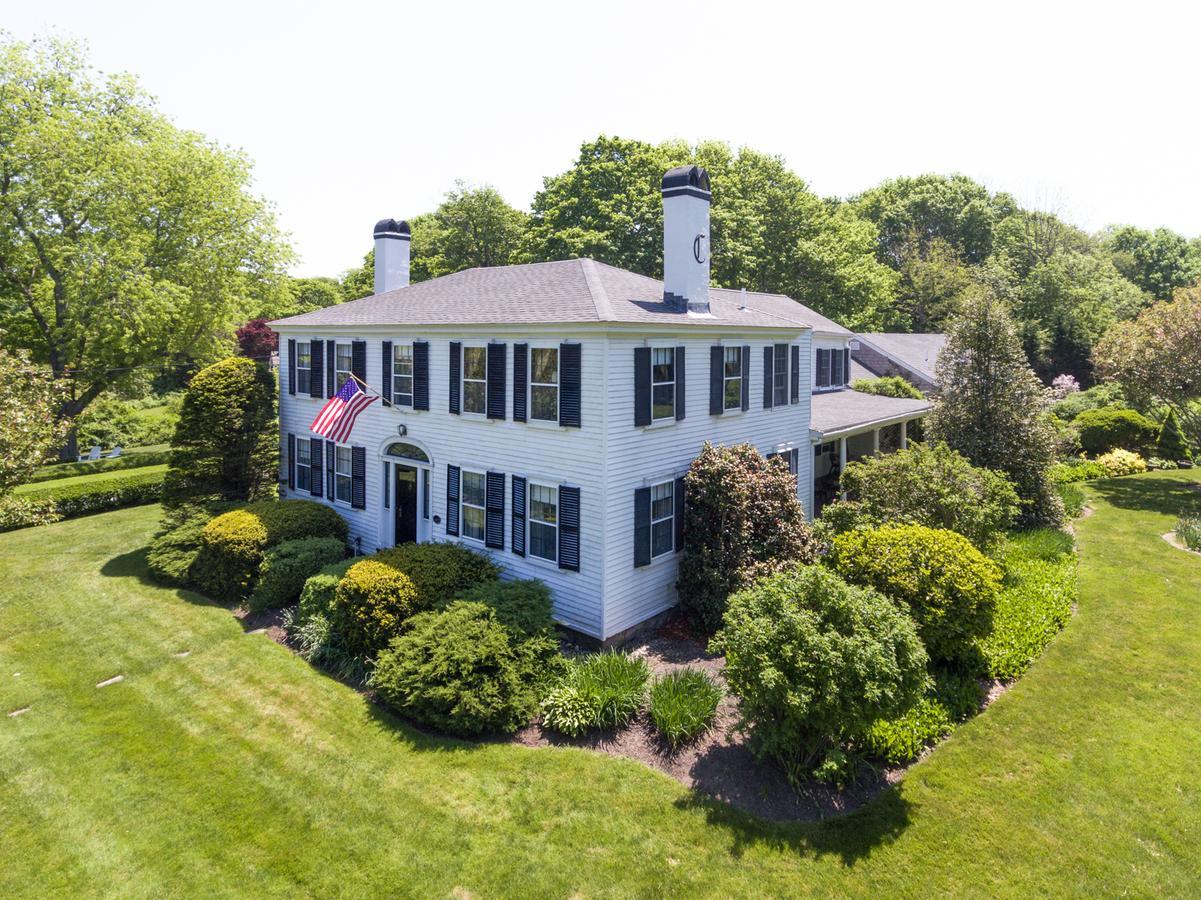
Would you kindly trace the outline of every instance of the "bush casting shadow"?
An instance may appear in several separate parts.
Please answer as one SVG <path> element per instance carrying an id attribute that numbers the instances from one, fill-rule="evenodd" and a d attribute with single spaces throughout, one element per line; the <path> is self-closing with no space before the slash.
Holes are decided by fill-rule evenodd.
<path id="1" fill-rule="evenodd" d="M 1122 478 L 1100 480 L 1088 483 L 1088 488 L 1096 493 L 1109 504 L 1122 509 L 1177 515 L 1186 510 L 1201 509 L 1201 486 L 1195 481 L 1191 482 L 1174 479 L 1139 476 L 1129 476 Z"/>
<path id="2" fill-rule="evenodd" d="M 123 578 L 132 578 L 143 584 L 162 590 L 172 591 L 177 598 L 196 605 L 226 607 L 230 606 L 189 589 L 169 586 L 155 580 L 150 576 L 147 564 L 148 547 L 143 547 L 109 559 L 100 568 L 100 574 L 106 577 Z"/>

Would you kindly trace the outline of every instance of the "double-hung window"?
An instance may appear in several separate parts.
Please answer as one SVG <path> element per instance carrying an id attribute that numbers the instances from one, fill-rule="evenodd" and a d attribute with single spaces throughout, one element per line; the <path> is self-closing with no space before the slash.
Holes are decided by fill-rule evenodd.
<path id="1" fill-rule="evenodd" d="M 486 376 L 487 348 L 482 346 L 463 346 L 462 351 L 462 399 L 464 412 L 482 415 L 486 413 Z"/>
<path id="2" fill-rule="evenodd" d="M 787 344 L 775 344 L 774 349 L 773 376 L 773 405 L 778 407 L 788 405 L 788 352 L 789 348 Z"/>
<path id="3" fill-rule="evenodd" d="M 296 377 L 296 383 L 295 388 L 297 393 L 306 394 L 311 393 L 311 345 L 308 341 L 301 342 L 296 343 L 296 363 L 295 367 Z"/>
<path id="4" fill-rule="evenodd" d="M 461 491 L 461 529 L 464 537 L 480 541 L 485 541 L 486 507 L 486 477 L 485 473 L 463 471 L 461 476 L 462 480 Z"/>
<path id="5" fill-rule="evenodd" d="M 559 415 L 559 352 L 557 348 L 536 348 L 531 348 L 530 384 L 531 406 L 530 418 L 538 420 L 558 421 Z"/>
<path id="6" fill-rule="evenodd" d="M 347 503 L 352 503 L 352 452 L 350 447 L 337 446 L 335 450 L 335 499 Z"/>
<path id="7" fill-rule="evenodd" d="M 651 530 L 652 558 L 673 552 L 674 547 L 674 493 L 675 485 L 673 480 L 651 486 Z"/>
<path id="8" fill-rule="evenodd" d="M 352 369 L 352 346 L 349 342 L 345 344 L 339 343 L 335 347 L 335 391 L 340 390 L 347 380 L 351 377 Z"/>
<path id="9" fill-rule="evenodd" d="M 832 372 L 831 373 L 830 385 L 836 387 L 842 386 L 846 383 L 846 379 L 844 369 L 844 352 L 840 349 L 830 351 Z"/>
<path id="10" fill-rule="evenodd" d="M 724 368 L 723 373 L 723 408 L 727 410 L 740 409 L 742 392 L 742 346 L 728 346 L 723 349 Z"/>
<path id="11" fill-rule="evenodd" d="M 395 343 L 393 347 L 392 376 L 392 404 L 399 406 L 413 406 L 413 349 L 411 344 Z"/>
<path id="12" fill-rule="evenodd" d="M 831 386 L 831 373 L 832 351 L 828 349 L 819 349 L 815 352 L 817 357 L 816 386 L 820 388 Z"/>
<path id="13" fill-rule="evenodd" d="M 558 529 L 558 487 L 530 483 L 528 489 L 529 505 L 528 518 L 529 552 L 530 556 L 553 562 L 557 561 Z"/>
<path id="14" fill-rule="evenodd" d="M 295 483 L 297 491 L 311 491 L 311 469 L 310 440 L 302 438 L 295 442 Z"/>
<path id="15" fill-rule="evenodd" d="M 670 419 L 675 417 L 675 347 L 652 348 L 652 420 Z"/>

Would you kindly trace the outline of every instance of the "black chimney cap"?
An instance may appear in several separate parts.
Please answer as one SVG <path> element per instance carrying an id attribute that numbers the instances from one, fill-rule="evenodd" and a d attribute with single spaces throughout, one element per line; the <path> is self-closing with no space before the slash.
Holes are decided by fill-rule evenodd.
<path id="1" fill-rule="evenodd" d="M 672 193 L 683 192 L 679 189 L 693 189 L 686 192 L 700 191 L 706 193 L 711 191 L 709 175 L 705 169 L 696 165 L 674 167 L 666 172 L 662 180 L 662 189 L 664 193 L 671 191 Z"/>
<path id="2" fill-rule="evenodd" d="M 399 239 L 406 239 L 410 237 L 410 227 L 406 221 L 391 219 L 383 219 L 376 223 L 373 230 L 373 235 L 375 238 L 384 237 L 389 237 Z"/>

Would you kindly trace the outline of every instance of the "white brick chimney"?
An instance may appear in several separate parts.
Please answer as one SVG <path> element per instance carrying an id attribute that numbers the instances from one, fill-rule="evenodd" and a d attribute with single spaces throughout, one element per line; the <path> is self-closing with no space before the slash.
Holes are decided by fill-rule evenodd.
<path id="1" fill-rule="evenodd" d="M 411 241 L 410 228 L 407 222 L 390 219 L 384 219 L 375 224 L 373 235 L 374 239 L 374 290 L 376 294 L 408 286 L 410 277 L 410 247 Z"/>
<path id="2" fill-rule="evenodd" d="M 709 176 L 704 168 L 692 165 L 673 168 L 666 173 L 662 180 L 664 223 L 664 303 L 682 312 L 708 314 L 710 270 L 709 251 L 709 220 L 711 197 Z"/>

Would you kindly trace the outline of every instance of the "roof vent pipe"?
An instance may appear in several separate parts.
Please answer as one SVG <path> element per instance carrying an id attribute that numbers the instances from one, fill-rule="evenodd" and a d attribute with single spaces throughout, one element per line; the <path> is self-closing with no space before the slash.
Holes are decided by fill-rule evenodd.
<path id="1" fill-rule="evenodd" d="M 709 295 L 710 266 L 709 255 L 709 223 L 711 196 L 709 176 L 704 168 L 693 165 L 673 168 L 666 173 L 662 180 L 664 223 L 664 302 L 676 311 L 706 314 L 710 312 Z"/>
<path id="2" fill-rule="evenodd" d="M 376 223 L 373 233 L 374 241 L 374 292 L 378 294 L 408 286 L 410 277 L 410 249 L 411 239 L 410 228 L 407 222 L 393 219 L 385 219 Z"/>

